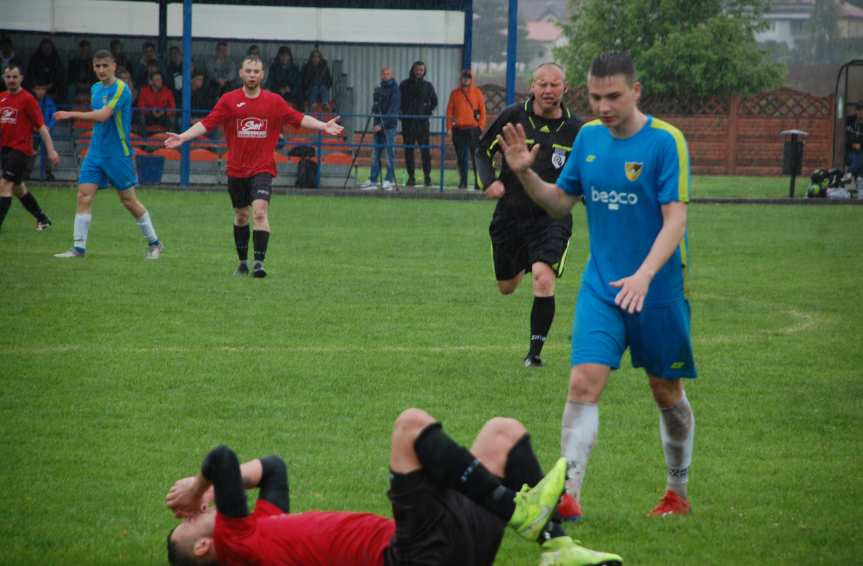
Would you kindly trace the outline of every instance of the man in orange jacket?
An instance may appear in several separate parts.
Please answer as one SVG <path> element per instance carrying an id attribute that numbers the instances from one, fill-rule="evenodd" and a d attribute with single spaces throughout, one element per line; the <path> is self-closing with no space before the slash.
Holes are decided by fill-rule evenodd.
<path id="1" fill-rule="evenodd" d="M 472 190 L 476 190 L 476 169 L 474 157 L 481 133 L 486 124 L 485 98 L 482 92 L 474 86 L 472 73 L 468 68 L 461 72 L 460 86 L 451 92 L 447 108 L 447 122 L 452 131 L 452 139 L 456 153 L 459 172 L 459 189 L 467 189 L 467 168 L 469 159 L 474 171 L 474 186 Z"/>

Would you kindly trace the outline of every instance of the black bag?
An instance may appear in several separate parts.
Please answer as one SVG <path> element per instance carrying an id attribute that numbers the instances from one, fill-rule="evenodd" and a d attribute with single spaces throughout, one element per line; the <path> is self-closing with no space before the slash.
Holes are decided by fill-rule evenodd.
<path id="1" fill-rule="evenodd" d="M 300 188 L 317 188 L 317 175 L 318 165 L 315 160 L 308 158 L 301 158 L 298 164 L 297 177 L 295 187 Z"/>
<path id="2" fill-rule="evenodd" d="M 308 145 L 299 145 L 291 148 L 287 155 L 293 157 L 307 158 L 315 156 L 315 147 Z"/>

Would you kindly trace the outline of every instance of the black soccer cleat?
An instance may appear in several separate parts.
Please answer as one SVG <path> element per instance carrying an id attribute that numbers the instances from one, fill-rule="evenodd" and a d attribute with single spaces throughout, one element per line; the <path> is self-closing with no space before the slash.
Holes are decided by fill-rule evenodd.
<path id="1" fill-rule="evenodd" d="M 243 261 L 239 263 L 233 274 L 236 276 L 247 276 L 249 273 L 249 269 L 247 263 Z"/>
<path id="2" fill-rule="evenodd" d="M 255 278 L 264 278 L 268 275 L 265 269 L 262 262 L 255 262 L 252 272 L 252 276 Z"/>
<path id="3" fill-rule="evenodd" d="M 40 232 L 46 230 L 53 225 L 52 221 L 45 215 L 42 220 L 37 220 L 35 229 Z"/>
<path id="4" fill-rule="evenodd" d="M 536 355 L 529 354 L 523 361 L 524 368 L 540 368 L 545 367 L 545 363 L 540 356 Z"/>

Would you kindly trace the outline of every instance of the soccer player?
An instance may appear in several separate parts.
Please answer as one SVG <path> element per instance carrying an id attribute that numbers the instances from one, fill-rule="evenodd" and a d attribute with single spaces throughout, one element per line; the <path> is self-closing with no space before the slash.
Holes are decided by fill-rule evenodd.
<path id="1" fill-rule="evenodd" d="M 129 140 L 132 109 L 132 96 L 126 83 L 115 76 L 117 64 L 111 52 L 99 49 L 93 56 L 93 68 L 99 81 L 91 87 L 91 111 L 58 111 L 55 115 L 56 120 L 76 119 L 94 122 L 93 133 L 87 154 L 81 166 L 73 233 L 73 246 L 70 250 L 54 255 L 60 258 L 80 258 L 85 257 L 87 238 L 92 217 L 92 204 L 98 190 L 113 184 L 123 205 L 135 219 L 147 242 L 145 258 L 154 260 L 160 257 L 163 247 L 157 235 L 148 211 L 138 199 L 135 187 L 138 182 L 132 159 L 134 151 Z"/>
<path id="2" fill-rule="evenodd" d="M 632 58 L 626 53 L 606 52 L 593 61 L 586 79 L 591 108 L 597 119 L 583 126 L 556 185 L 544 181 L 531 167 L 540 148 L 527 149 L 524 127 L 506 125 L 500 142 L 506 160 L 532 198 L 553 216 L 562 218 L 580 198 L 586 204 L 591 252 L 582 280 L 573 327 L 570 384 L 562 420 L 561 449 L 570 466 L 561 516 L 575 518 L 581 514 L 579 499 L 584 472 L 598 432 L 598 402 L 613 369 L 618 369 L 624 349 L 629 348 L 633 366 L 644 368 L 660 414 L 659 429 L 667 467 L 667 491 L 650 515 L 688 514 L 690 508 L 687 485 L 692 453 L 695 420 L 681 379 L 697 377 L 691 343 L 689 306 L 684 293 L 687 211 L 690 180 L 688 148 L 680 130 L 640 111 L 637 106 L 641 91 Z"/>
<path id="3" fill-rule="evenodd" d="M 553 518 L 555 506 L 564 488 L 566 461 L 561 458 L 544 478 L 525 428 L 517 420 L 499 417 L 488 421 L 478 435 L 470 451 L 453 441 L 430 414 L 415 408 L 404 410 L 394 423 L 391 446 L 389 496 L 393 510 L 394 520 L 367 513 L 312 511 L 290 514 L 287 471 L 284 462 L 275 455 L 240 464 L 234 452 L 222 445 L 206 455 L 198 475 L 178 480 L 168 492 L 165 504 L 184 521 L 168 534 L 167 546 L 171 564 L 223 564 L 312 565 L 335 564 L 342 566 L 418 564 L 441 565 L 492 565 L 507 524 L 522 537 L 542 544 L 544 565 L 622 564 L 620 556 L 584 549 L 564 534 L 559 522 Z M 249 513 L 244 488 L 260 487 L 255 512 Z M 206 507 L 214 497 L 216 510 Z"/>
<path id="4" fill-rule="evenodd" d="M 247 55 L 241 64 L 240 75 L 243 87 L 224 93 L 208 116 L 180 134 L 169 132 L 164 146 L 174 148 L 219 126 L 223 127 L 228 147 L 228 190 L 234 210 L 234 240 L 239 263 L 234 275 L 248 275 L 248 244 L 250 233 L 249 221 L 250 211 L 254 221 L 252 236 L 254 249 L 254 263 L 252 273 L 253 277 L 267 277 L 264 264 L 270 233 L 268 209 L 272 191 L 272 180 L 276 173 L 274 152 L 281 131 L 286 124 L 324 132 L 330 135 L 340 135 L 344 128 L 336 122 L 338 117 L 324 123 L 309 115 L 304 115 L 292 108 L 281 96 L 263 89 L 264 73 L 262 60 L 257 55 Z"/>
<path id="5" fill-rule="evenodd" d="M 561 102 L 566 89 L 563 68 L 553 63 L 544 63 L 534 70 L 530 98 L 504 109 L 480 141 L 476 154 L 476 163 L 480 186 L 488 197 L 498 199 L 489 229 L 491 239 L 495 274 L 500 294 L 509 295 L 517 289 L 525 272 L 532 272 L 533 302 L 530 317 L 530 348 L 523 362 L 525 367 L 542 367 L 544 363 L 540 356 L 555 314 L 555 280 L 562 275 L 572 226 L 572 217 L 568 213 L 559 219 L 552 218 L 526 194 L 520 182 L 504 161 L 498 178 L 494 169 L 494 155 L 500 148 L 497 139 L 505 124 L 521 124 L 533 144 L 539 146 L 539 153 L 531 168 L 546 182 L 554 183 L 566 161 L 581 123 Z"/>
<path id="6" fill-rule="evenodd" d="M 23 77 L 20 66 L 15 62 L 6 67 L 3 74 L 6 90 L 0 94 L 0 160 L 2 160 L 2 178 L 0 178 L 0 228 L 11 205 L 13 193 L 36 220 L 36 230 L 41 231 L 53 224 L 41 209 L 32 193 L 28 192 L 24 179 L 35 154 L 33 142 L 33 130 L 38 131 L 46 149 L 47 156 L 55 167 L 59 162 L 59 156 L 55 150 L 50 133 L 43 119 L 39 104 L 33 96 L 21 87 Z"/>

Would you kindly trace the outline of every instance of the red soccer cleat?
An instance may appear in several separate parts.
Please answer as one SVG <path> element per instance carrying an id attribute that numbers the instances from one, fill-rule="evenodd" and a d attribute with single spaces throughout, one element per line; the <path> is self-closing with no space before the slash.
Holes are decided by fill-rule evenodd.
<path id="1" fill-rule="evenodd" d="M 691 509 L 689 502 L 681 497 L 675 491 L 668 490 L 659 502 L 648 515 L 654 517 L 663 517 L 671 515 L 686 515 L 690 513 Z"/>
<path id="2" fill-rule="evenodd" d="M 562 496 L 558 505 L 558 513 L 562 521 L 572 522 L 580 520 L 582 517 L 582 511 L 579 504 L 572 495 L 568 493 L 564 493 Z"/>

